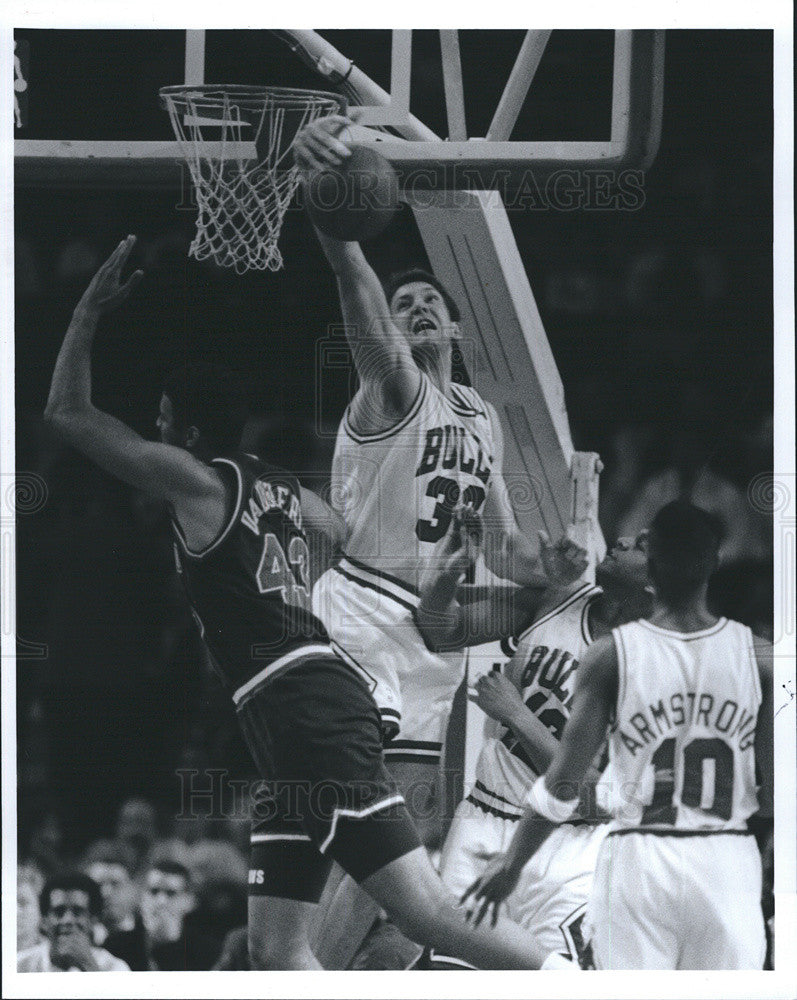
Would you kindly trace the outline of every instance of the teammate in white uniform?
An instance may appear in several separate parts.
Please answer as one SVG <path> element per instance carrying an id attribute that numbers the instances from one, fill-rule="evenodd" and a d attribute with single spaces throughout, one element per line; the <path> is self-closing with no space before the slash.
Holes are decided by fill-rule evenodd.
<path id="1" fill-rule="evenodd" d="M 457 306 L 437 278 L 419 269 L 403 273 L 384 289 L 357 244 L 334 240 L 319 232 L 318 237 L 337 279 L 347 337 L 360 383 L 339 430 L 333 466 L 332 501 L 346 522 L 345 559 L 315 587 L 314 605 L 340 652 L 367 674 L 390 733 L 398 730 L 403 756 L 419 752 L 421 763 L 436 763 L 444 733 L 447 689 L 449 702 L 462 678 L 463 656 L 435 657 L 425 647 L 411 617 L 418 600 L 418 581 L 438 542 L 449 530 L 453 509 L 463 504 L 480 513 L 489 539 L 484 552 L 488 567 L 499 577 L 527 584 L 545 584 L 536 547 L 519 531 L 500 475 L 503 445 L 501 426 L 494 409 L 475 390 L 452 383 L 452 349 L 460 335 Z M 336 115 L 314 121 L 299 133 L 293 148 L 296 161 L 306 173 L 339 165 L 351 152 L 338 135 L 351 121 Z"/>
<path id="2" fill-rule="evenodd" d="M 386 759 L 438 762 L 453 696 L 464 674 L 463 651 L 438 654 L 426 649 L 412 618 L 419 599 L 419 580 L 434 551 L 435 543 L 448 532 L 453 508 L 462 502 L 479 511 L 490 493 L 498 446 L 491 410 L 474 389 L 451 384 L 443 391 L 421 370 L 417 397 L 407 415 L 392 429 L 380 434 L 361 434 L 353 427 L 351 406 L 340 425 L 332 469 L 333 497 L 348 529 L 344 558 L 320 579 L 314 591 L 315 612 L 326 621 L 343 656 L 364 674 L 380 709 L 387 733 L 401 734 L 386 744 Z M 416 283 L 440 300 L 440 294 L 427 282 Z"/>
<path id="3" fill-rule="evenodd" d="M 336 652 L 367 679 L 385 723 L 386 759 L 427 844 L 440 835 L 439 763 L 449 710 L 464 673 L 464 655 L 436 655 L 427 650 L 412 618 L 418 602 L 418 577 L 432 556 L 436 542 L 448 532 L 453 511 L 460 503 L 481 514 L 486 527 L 485 562 L 498 577 L 528 584 L 544 582 L 536 548 L 519 530 L 500 474 L 503 448 L 501 427 L 494 409 L 473 390 L 452 384 L 452 346 L 460 336 L 457 307 L 437 278 L 423 271 L 408 271 L 384 289 L 357 243 L 338 241 L 318 232 L 318 238 L 337 279 L 345 329 L 360 383 L 340 428 L 333 467 L 332 501 L 346 522 L 345 559 L 316 583 L 312 607 L 327 629 Z M 317 120 L 299 131 L 292 149 L 303 175 L 339 165 L 351 152 L 339 136 L 352 121 L 337 115 Z M 326 932 L 329 937 L 343 924 L 336 918 Z M 346 928 L 340 933 L 350 942 L 355 936 Z"/>
<path id="4" fill-rule="evenodd" d="M 528 807 L 506 856 L 496 859 L 470 890 L 478 900 L 477 922 L 509 896 L 527 860 L 578 805 L 577 790 L 610 725 L 613 823 L 599 853 L 589 911 L 596 967 L 610 969 L 761 969 L 765 956 L 765 938 L 761 905 L 761 858 L 746 821 L 757 810 L 771 814 L 773 779 L 772 646 L 754 637 L 746 626 L 710 614 L 705 603 L 708 580 L 716 566 L 720 536 L 712 516 L 690 504 L 677 501 L 663 508 L 653 522 L 649 542 L 649 569 L 656 591 L 656 607 L 648 619 L 622 626 L 592 646 L 582 662 L 573 708 L 554 761 L 528 794 Z"/>
<path id="5" fill-rule="evenodd" d="M 579 662 L 595 637 L 607 634 L 616 623 L 630 620 L 649 609 L 645 531 L 636 539 L 620 539 L 596 570 L 600 587 L 581 582 L 565 587 L 552 586 L 542 593 L 531 623 L 520 634 L 515 651 L 503 674 L 494 672 L 479 679 L 474 700 L 490 717 L 471 792 L 458 808 L 443 848 L 440 875 L 459 897 L 486 868 L 486 856 L 507 850 L 524 810 L 524 802 L 530 786 L 549 764 L 569 714 Z M 561 825 L 524 869 L 517 887 L 507 901 L 508 917 L 530 930 L 545 952 L 558 952 L 576 961 L 584 958 L 583 922 L 598 850 L 607 828 L 594 808 L 588 817 Z M 440 644 L 461 628 L 453 602 L 446 607 L 434 599 L 441 582 L 428 575 L 423 590 L 420 623 L 448 618 L 448 629 L 428 628 L 428 641 Z M 472 606 L 469 610 L 469 640 L 486 638 L 477 620 L 481 612 Z M 435 953 L 431 961 L 436 968 L 461 965 Z M 445 561 L 445 550 L 455 551 L 454 545 L 442 543 L 441 554 Z M 455 559 L 449 573 L 460 571 Z"/>

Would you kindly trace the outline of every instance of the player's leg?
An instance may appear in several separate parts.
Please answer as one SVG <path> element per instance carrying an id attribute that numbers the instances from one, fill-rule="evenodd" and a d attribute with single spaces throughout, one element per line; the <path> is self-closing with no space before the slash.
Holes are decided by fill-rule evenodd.
<path id="1" fill-rule="evenodd" d="M 325 624 L 338 654 L 350 668 L 358 674 L 379 708 L 382 722 L 382 740 L 387 742 L 398 733 L 401 717 L 401 698 L 395 664 L 379 626 L 389 626 L 394 616 L 386 608 L 387 598 L 344 577 L 331 568 L 319 578 L 313 589 L 313 611 Z M 348 969 L 358 950 L 379 915 L 379 907 L 340 866 L 334 865 L 320 902 L 318 915 L 311 933 L 314 951 L 328 970 Z"/>
<path id="2" fill-rule="evenodd" d="M 309 791 L 308 805 L 300 809 L 303 827 L 323 854 L 337 861 L 370 894 L 410 939 L 429 945 L 486 968 L 539 968 L 544 957 L 525 931 L 503 919 L 495 929 L 469 927 L 455 901 L 434 870 L 387 769 L 382 755 L 380 718 L 372 698 L 357 677 L 339 661 L 326 659 L 299 664 L 277 677 L 259 709 L 266 718 L 272 738 L 277 774 L 287 774 L 289 781 L 304 781 Z"/>
<path id="3" fill-rule="evenodd" d="M 330 861 L 320 854 L 297 818 L 297 796 L 291 793 L 291 786 L 283 786 L 278 795 L 270 784 L 263 782 L 256 789 L 253 798 L 253 816 L 250 854 L 248 916 L 248 942 L 251 968 L 266 970 L 303 970 L 324 968 L 311 947 L 310 930 L 318 909 L 318 902 L 329 873 Z"/>
<path id="4" fill-rule="evenodd" d="M 485 811 L 467 798 L 459 803 L 442 848 L 440 863 L 440 875 L 446 887 L 455 899 L 459 899 L 481 874 L 486 864 L 485 857 L 506 850 L 517 825 Z M 441 971 L 472 966 L 455 957 L 430 949 L 425 955 L 419 968 Z"/>
<path id="5" fill-rule="evenodd" d="M 249 952 L 251 968 L 272 971 L 323 969 L 311 950 L 308 932 L 318 904 L 270 896 L 250 896 L 248 910 Z"/>
<path id="6" fill-rule="evenodd" d="M 430 653 L 414 626 L 402 630 L 394 636 L 395 644 L 400 647 L 399 676 L 402 714 L 398 736 L 386 743 L 384 753 L 386 764 L 404 797 L 407 809 L 421 836 L 422 842 L 432 851 L 441 848 L 446 818 L 446 777 L 443 767 L 444 748 L 453 702 L 465 673 L 465 659 L 462 651 L 445 654 Z"/>
<path id="7" fill-rule="evenodd" d="M 507 850 L 517 825 L 487 812 L 466 798 L 459 803 L 442 848 L 440 863 L 440 874 L 443 881 L 453 895 L 458 899 L 469 888 L 484 869 L 487 856 Z"/>
<path id="8" fill-rule="evenodd" d="M 345 969 L 349 967 L 377 924 L 381 909 L 369 894 L 336 864 L 321 900 L 318 924 L 313 934 L 314 948 L 319 958 L 327 969 Z M 428 847 L 439 844 L 442 822 L 439 746 L 432 760 L 404 759 L 403 741 L 399 740 L 399 747 L 393 747 L 394 759 L 390 755 L 392 743 L 386 747 L 386 763 L 414 823 L 422 843 Z"/>
<path id="9" fill-rule="evenodd" d="M 728 834 L 706 837 L 684 838 L 676 842 L 681 856 L 680 868 L 688 891 L 682 898 L 684 921 L 690 928 L 683 938 L 678 967 L 684 970 L 759 970 L 763 968 L 766 949 L 764 922 L 761 907 L 762 870 L 761 859 L 754 837 Z"/>
<path id="10" fill-rule="evenodd" d="M 588 946 L 588 934 L 585 926 L 587 905 L 591 892 L 595 865 L 600 847 L 608 828 L 565 824 L 552 834 L 524 869 L 517 887 L 507 902 L 507 915 L 534 936 L 544 950 L 560 954 L 583 967 L 591 966 L 591 952 Z"/>
<path id="11" fill-rule="evenodd" d="M 596 968 L 625 970 L 676 969 L 679 951 L 680 922 L 676 904 L 680 885 L 680 874 L 668 858 L 663 858 L 661 849 L 667 838 L 631 833 L 627 835 L 607 836 L 600 848 L 586 917 Z"/>
<path id="12" fill-rule="evenodd" d="M 387 767 L 396 784 L 423 844 L 431 851 L 439 847 L 443 832 L 444 775 L 442 769 L 442 744 L 452 693 L 449 680 L 442 696 L 438 685 L 421 695 L 405 682 L 401 698 L 404 714 L 399 735 L 387 741 L 384 752 Z M 347 963 L 338 967 L 350 967 L 358 955 L 364 962 L 380 936 L 386 933 L 384 922 L 379 920 L 380 908 L 352 879 L 346 879 L 339 884 L 325 921 L 326 932 L 335 943 L 335 960 Z M 401 967 L 413 966 L 421 958 L 421 948 L 405 939 Z M 404 658 L 429 676 L 433 673 L 407 645 L 411 640 L 403 636 Z M 377 686 L 375 697 L 385 700 L 387 686 L 384 680 Z M 391 721 L 390 713 L 383 706 L 380 711 L 384 728 Z M 395 931 L 396 939 L 401 940 L 399 932 Z"/>
<path id="13" fill-rule="evenodd" d="M 324 968 L 331 970 L 344 970 L 349 968 L 362 944 L 378 917 L 381 909 L 375 902 L 339 865 L 334 864 L 318 907 L 318 913 L 311 932 L 311 939 L 314 951 Z"/>
<path id="14" fill-rule="evenodd" d="M 348 969 L 379 917 L 382 908 L 352 878 L 336 865 L 333 870 L 321 901 L 318 921 L 313 933 L 314 950 L 326 969 Z M 431 760 L 405 759 L 401 745 L 394 749 L 395 759 L 391 761 L 388 750 L 393 744 L 389 742 L 385 761 L 400 793 L 403 797 L 422 842 L 439 840 L 440 815 L 441 811 L 435 799 L 439 796 L 440 749 L 439 744 Z"/>

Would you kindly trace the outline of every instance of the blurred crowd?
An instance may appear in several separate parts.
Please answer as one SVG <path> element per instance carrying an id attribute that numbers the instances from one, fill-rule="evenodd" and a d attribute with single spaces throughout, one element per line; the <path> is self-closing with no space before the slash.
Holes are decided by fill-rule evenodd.
<path id="1" fill-rule="evenodd" d="M 18 967 L 20 971 L 95 970 L 165 971 L 234 968 L 232 954 L 238 946 L 238 961 L 244 961 L 245 941 L 247 864 L 241 845 L 248 839 L 248 827 L 227 830 L 227 838 L 212 839 L 200 836 L 192 840 L 159 836 L 156 808 L 144 799 L 127 799 L 116 814 L 112 837 L 93 840 L 74 857 L 66 850 L 56 815 L 50 814 L 36 831 L 18 869 Z"/>

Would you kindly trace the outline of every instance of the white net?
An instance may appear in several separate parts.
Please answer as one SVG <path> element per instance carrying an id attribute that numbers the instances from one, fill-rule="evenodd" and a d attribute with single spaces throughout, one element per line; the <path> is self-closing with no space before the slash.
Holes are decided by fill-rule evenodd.
<path id="1" fill-rule="evenodd" d="M 291 148 L 298 130 L 318 116 L 345 110 L 345 99 L 326 92 L 220 85 L 162 88 L 160 94 L 169 113 L 175 134 L 190 171 L 198 204 L 197 229 L 188 254 L 199 260 L 211 259 L 221 266 L 234 268 L 240 274 L 252 269 L 277 271 L 284 265 L 278 242 L 284 217 L 300 179 L 291 157 Z"/>

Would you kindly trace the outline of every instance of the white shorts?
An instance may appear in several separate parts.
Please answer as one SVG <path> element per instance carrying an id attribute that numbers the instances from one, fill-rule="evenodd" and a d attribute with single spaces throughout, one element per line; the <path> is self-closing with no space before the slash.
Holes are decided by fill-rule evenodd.
<path id="1" fill-rule="evenodd" d="M 633 832 L 608 836 L 600 849 L 587 923 L 592 926 L 594 959 L 598 969 L 718 970 L 763 969 L 766 948 L 764 924 L 761 907 L 762 865 L 754 837 L 730 834 L 675 836 Z"/>
<path id="2" fill-rule="evenodd" d="M 440 758 L 453 698 L 464 676 L 465 658 L 462 652 L 436 654 L 428 650 L 414 622 L 413 610 L 418 604 L 418 594 L 400 581 L 345 560 L 319 577 L 313 591 L 313 611 L 326 627 L 337 653 L 359 672 L 368 685 L 381 713 L 386 732 L 398 733 L 385 747 L 386 761 L 407 760 L 437 764 Z"/>
<path id="3" fill-rule="evenodd" d="M 582 954 L 586 943 L 582 927 L 591 888 L 594 868 L 600 846 L 608 830 L 608 825 L 597 826 L 565 824 L 556 829 L 523 870 L 518 885 L 506 902 L 506 912 L 508 917 L 531 932 L 545 952 L 555 952 L 577 961 Z M 479 854 L 502 852 L 508 848 L 519 821 L 495 816 L 468 799 L 464 799 L 458 807 L 444 845 L 441 860 L 441 877 L 458 899 L 484 870 L 486 862 Z"/>

